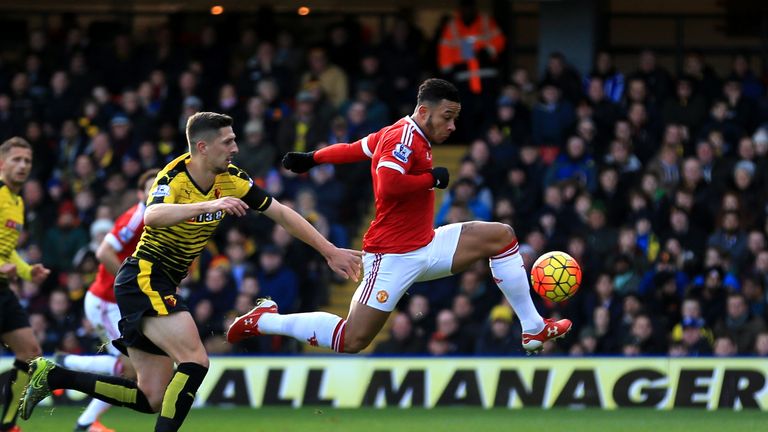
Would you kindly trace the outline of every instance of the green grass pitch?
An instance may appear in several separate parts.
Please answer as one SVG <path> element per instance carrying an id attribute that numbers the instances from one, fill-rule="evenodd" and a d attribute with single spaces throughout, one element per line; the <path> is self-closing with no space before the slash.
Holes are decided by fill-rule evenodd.
<path id="1" fill-rule="evenodd" d="M 657 411 L 644 409 L 605 411 L 601 410 L 527 409 L 516 410 L 461 408 L 413 409 L 381 409 L 273 408 L 259 409 L 237 408 L 206 408 L 193 410 L 181 430 L 185 432 L 209 431 L 216 432 L 340 432 L 353 431 L 376 432 L 409 432 L 532 431 L 571 432 L 619 431 L 690 432 L 756 431 L 765 430 L 768 414 L 754 410 L 736 411 L 713 411 L 691 410 Z M 19 422 L 24 432 L 55 432 L 70 431 L 82 408 L 67 407 L 61 408 L 38 407 L 31 420 Z M 140 414 L 114 407 L 104 415 L 102 422 L 120 432 L 153 431 L 154 416 Z"/>

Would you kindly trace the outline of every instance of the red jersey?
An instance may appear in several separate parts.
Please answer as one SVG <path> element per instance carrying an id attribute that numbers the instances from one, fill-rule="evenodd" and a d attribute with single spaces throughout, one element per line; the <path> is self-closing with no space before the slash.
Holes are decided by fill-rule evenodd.
<path id="1" fill-rule="evenodd" d="M 118 217 L 111 232 L 107 234 L 104 240 L 115 250 L 120 261 L 121 262 L 133 253 L 140 238 L 144 227 L 143 217 L 146 206 L 144 202 L 139 202 Z M 116 302 L 113 287 L 115 276 L 108 271 L 103 264 L 100 264 L 96 278 L 89 288 L 91 293 L 103 300 L 111 302 Z"/>
<path id="2" fill-rule="evenodd" d="M 406 253 L 420 248 L 428 244 L 434 236 L 434 191 L 431 186 L 433 182 L 431 174 L 432 164 L 431 145 L 423 132 L 410 116 L 406 116 L 395 123 L 361 140 L 363 150 L 371 159 L 371 170 L 375 199 L 376 215 L 363 239 L 363 249 L 368 252 L 381 253 Z M 404 191 L 398 183 L 404 180 L 399 176 L 420 177 L 420 186 L 413 190 Z M 400 173 L 393 177 L 391 173 Z"/>

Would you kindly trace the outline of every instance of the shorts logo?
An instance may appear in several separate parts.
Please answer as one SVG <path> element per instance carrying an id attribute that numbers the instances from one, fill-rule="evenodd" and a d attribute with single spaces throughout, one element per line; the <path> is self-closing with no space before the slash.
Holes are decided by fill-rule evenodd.
<path id="1" fill-rule="evenodd" d="M 381 290 L 377 292 L 376 297 L 377 301 L 381 303 L 385 303 L 388 300 L 389 296 L 386 290 Z"/>
<path id="2" fill-rule="evenodd" d="M 166 295 L 168 296 L 164 296 L 163 299 L 166 304 L 167 305 L 171 307 L 175 307 L 177 303 L 177 301 L 174 295 Z"/>
<path id="3" fill-rule="evenodd" d="M 401 143 L 396 145 L 395 149 L 392 154 L 395 158 L 403 163 L 407 163 L 410 155 L 412 154 L 412 150 L 407 146 Z"/>
<path id="4" fill-rule="evenodd" d="M 169 196 L 170 194 L 170 186 L 166 185 L 159 185 L 157 188 L 151 195 L 155 197 L 162 197 Z"/>

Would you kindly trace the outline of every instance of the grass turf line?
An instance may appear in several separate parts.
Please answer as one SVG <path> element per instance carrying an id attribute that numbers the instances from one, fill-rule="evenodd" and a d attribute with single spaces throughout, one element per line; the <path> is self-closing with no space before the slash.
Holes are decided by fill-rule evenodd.
<path id="1" fill-rule="evenodd" d="M 258 409 L 240 408 L 204 408 L 192 410 L 181 430 L 185 432 L 209 431 L 222 432 L 332 432 L 360 431 L 371 432 L 425 432 L 509 431 L 514 430 L 546 430 L 576 432 L 612 431 L 627 432 L 641 431 L 688 432 L 758 431 L 765 427 L 768 414 L 754 410 L 742 411 L 713 411 L 691 410 L 659 411 L 644 409 L 604 410 L 526 409 L 519 410 L 460 408 L 417 409 L 401 409 L 265 408 Z M 82 408 L 72 407 L 38 407 L 32 419 L 18 423 L 24 431 L 45 432 L 70 431 Z M 120 432 L 149 431 L 153 429 L 155 417 L 113 407 L 101 418 L 105 425 Z"/>

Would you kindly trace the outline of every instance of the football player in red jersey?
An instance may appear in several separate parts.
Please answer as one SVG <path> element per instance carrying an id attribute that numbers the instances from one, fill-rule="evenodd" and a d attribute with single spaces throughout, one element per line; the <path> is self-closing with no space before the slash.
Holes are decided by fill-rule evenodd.
<path id="1" fill-rule="evenodd" d="M 512 227 L 501 223 L 476 221 L 452 224 L 434 229 L 434 188 L 447 188 L 450 176 L 446 167 L 432 167 L 432 145 L 444 142 L 452 133 L 461 108 L 457 90 L 451 83 L 440 79 L 429 79 L 421 84 L 414 113 L 352 144 L 338 144 L 310 153 L 287 153 L 282 165 L 295 172 L 304 172 L 321 163 L 341 164 L 370 159 L 376 210 L 376 215 L 364 237 L 364 277 L 353 297 L 347 319 L 325 312 L 280 315 L 273 300 L 261 300 L 253 310 L 235 320 L 227 334 L 228 341 L 234 342 L 259 334 L 280 334 L 328 347 L 338 352 L 355 353 L 367 347 L 383 326 L 399 300 L 413 283 L 445 277 L 465 270 L 478 260 L 489 259 L 493 278 L 521 320 L 523 348 L 530 352 L 539 351 L 547 340 L 564 336 L 573 326 L 567 318 L 558 321 L 541 318 L 532 301 L 527 275 L 518 248 L 518 242 Z"/>
<path id="2" fill-rule="evenodd" d="M 113 289 L 115 275 L 124 259 L 132 254 L 141 236 L 144 225 L 143 218 L 148 194 L 159 169 L 150 169 L 141 175 L 137 184 L 138 203 L 131 207 L 116 219 L 113 228 L 105 237 L 96 252 L 97 257 L 100 263 L 96 278 L 89 288 L 84 301 L 85 314 L 105 343 L 104 348 L 110 355 L 89 356 L 85 355 L 60 355 L 57 359 L 58 363 L 70 369 L 109 375 L 121 375 L 135 379 L 135 374 L 127 357 L 121 354 L 110 342 L 120 337 L 118 322 L 121 317 Z M 98 419 L 111 405 L 94 397 L 77 421 L 74 431 L 103 432 L 112 431 L 100 423 Z"/>

